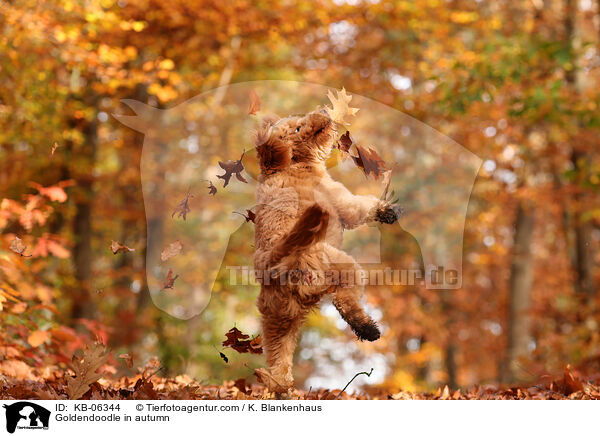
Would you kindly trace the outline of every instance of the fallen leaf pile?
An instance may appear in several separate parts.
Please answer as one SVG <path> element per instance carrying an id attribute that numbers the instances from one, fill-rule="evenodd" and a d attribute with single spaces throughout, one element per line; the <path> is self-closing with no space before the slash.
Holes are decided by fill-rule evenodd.
<path id="1" fill-rule="evenodd" d="M 101 371 L 105 357 L 103 346 L 87 351 L 74 369 L 76 377 L 72 378 L 69 372 L 61 370 L 50 371 L 44 368 L 34 369 L 32 377 L 22 378 L 4 377 L 0 387 L 0 400 L 80 399 L 85 400 L 151 399 L 164 400 L 229 400 L 244 399 L 265 400 L 274 399 L 275 393 L 262 383 L 258 382 L 249 368 L 247 377 L 231 381 L 224 381 L 220 384 L 201 384 L 187 375 L 165 378 L 159 376 L 160 369 L 148 364 L 145 369 L 130 377 L 111 377 Z M 307 400 L 332 400 L 336 398 L 346 400 L 410 400 L 417 399 L 440 400 L 490 400 L 565 399 L 600 400 L 600 377 L 584 381 L 567 368 L 564 375 L 556 380 L 543 384 L 505 388 L 476 386 L 466 389 L 450 389 L 447 385 L 432 392 L 421 392 L 387 391 L 377 388 L 370 387 L 356 393 L 342 392 L 342 387 L 331 390 L 327 389 L 293 390 L 293 398 Z M 256 368 L 261 378 L 264 374 L 269 384 L 268 372 L 261 368 Z"/>

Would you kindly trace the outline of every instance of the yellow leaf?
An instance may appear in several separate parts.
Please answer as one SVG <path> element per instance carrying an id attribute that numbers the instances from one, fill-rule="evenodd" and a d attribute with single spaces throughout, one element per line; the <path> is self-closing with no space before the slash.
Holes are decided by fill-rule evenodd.
<path id="1" fill-rule="evenodd" d="M 327 95 L 332 104 L 332 107 L 326 106 L 325 108 L 333 121 L 340 124 L 346 125 L 350 124 L 346 121 L 346 117 L 355 115 L 359 110 L 358 108 L 354 108 L 349 106 L 352 96 L 346 94 L 345 87 L 340 91 L 336 91 L 338 96 L 334 96 L 332 92 L 329 90 Z"/>

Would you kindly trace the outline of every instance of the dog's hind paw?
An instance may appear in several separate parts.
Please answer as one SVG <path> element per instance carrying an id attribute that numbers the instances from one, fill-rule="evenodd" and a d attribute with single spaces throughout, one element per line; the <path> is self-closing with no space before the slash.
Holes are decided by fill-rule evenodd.
<path id="1" fill-rule="evenodd" d="M 359 340 L 366 340 L 371 342 L 375 341 L 380 338 L 381 334 L 378 325 L 373 320 L 369 320 L 369 321 L 363 324 L 355 326 L 351 326 L 354 332 Z"/>

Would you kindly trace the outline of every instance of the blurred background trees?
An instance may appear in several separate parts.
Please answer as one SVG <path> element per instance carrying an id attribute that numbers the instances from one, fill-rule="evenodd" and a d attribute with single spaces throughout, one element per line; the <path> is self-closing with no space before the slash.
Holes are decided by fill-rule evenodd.
<path id="1" fill-rule="evenodd" d="M 335 375 L 375 366 L 374 383 L 390 389 L 427 389 L 443 382 L 454 386 L 533 379 L 571 364 L 593 373 L 600 370 L 599 264 L 600 224 L 599 88 L 600 4 L 591 0 L 443 1 L 264 1 L 152 0 L 19 0 L 0 2 L 0 267 L 0 371 L 25 375 L 31 368 L 68 361 L 74 348 L 99 336 L 114 349 L 141 360 L 156 354 L 170 373 L 186 372 L 202 381 L 247 376 L 247 365 L 262 365 L 261 357 L 233 356 L 227 366 L 215 351 L 234 322 L 258 333 L 254 288 L 244 293 L 222 286 L 202 315 L 190 321 L 175 320 L 154 307 L 149 300 L 144 269 L 146 232 L 162 232 L 161 220 L 145 222 L 139 165 L 144 136 L 118 123 L 110 114 L 126 112 L 119 100 L 130 97 L 158 108 L 169 108 L 202 92 L 236 82 L 271 79 L 314 82 L 360 94 L 396 108 L 440 131 L 485 160 L 472 194 L 465 230 L 463 288 L 456 291 L 433 291 L 414 287 L 372 288 L 366 293 L 386 333 L 376 344 L 358 344 L 328 306 L 308 321 L 297 356 L 298 378 L 308 384 L 340 387 Z M 403 262 L 417 262 L 413 241 L 397 227 L 394 242 L 381 247 Z M 126 256 L 113 256 L 108 247 L 112 238 L 137 249 Z M 24 258 L 8 248 L 17 235 L 27 247 Z M 104 286 L 96 288 L 91 279 L 101 277 Z"/>

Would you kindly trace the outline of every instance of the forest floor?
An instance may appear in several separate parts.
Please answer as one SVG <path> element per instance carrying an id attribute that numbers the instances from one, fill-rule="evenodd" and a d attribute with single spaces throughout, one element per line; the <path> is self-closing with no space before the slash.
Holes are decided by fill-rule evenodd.
<path id="1" fill-rule="evenodd" d="M 225 381 L 220 385 L 210 385 L 202 384 L 185 375 L 169 378 L 160 377 L 155 374 L 142 373 L 132 377 L 114 378 L 100 378 L 88 384 L 89 379 L 78 386 L 77 373 L 74 378 L 70 372 L 57 371 L 44 373 L 34 379 L 18 379 L 0 375 L 0 399 L 6 400 L 21 399 L 54 399 L 115 400 L 125 399 L 142 400 L 240 400 L 256 400 L 275 399 L 274 393 L 270 392 L 261 383 L 250 383 L 243 379 L 232 381 Z M 452 400 L 488 399 L 507 400 L 532 399 L 600 399 L 600 378 L 589 380 L 583 380 L 576 376 L 567 368 L 561 378 L 529 386 L 516 386 L 508 388 L 501 388 L 489 386 L 474 386 L 465 390 L 441 387 L 434 392 L 387 392 L 372 388 L 357 393 L 349 394 L 340 390 L 312 389 L 308 391 L 294 390 L 293 399 L 308 400 L 331 400 L 335 399 L 350 400 L 388 399 L 397 400 L 411 399 Z"/>

